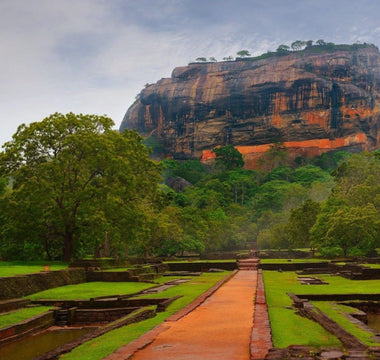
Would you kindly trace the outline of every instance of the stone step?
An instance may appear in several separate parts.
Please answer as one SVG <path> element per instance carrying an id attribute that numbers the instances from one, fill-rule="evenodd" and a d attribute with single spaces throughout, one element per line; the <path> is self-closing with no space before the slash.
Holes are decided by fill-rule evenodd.
<path id="1" fill-rule="evenodd" d="M 58 310 L 55 316 L 55 325 L 60 326 L 64 326 L 68 324 L 69 322 L 69 311 L 67 310 Z"/>
<path id="2" fill-rule="evenodd" d="M 261 260 L 257 258 L 253 258 L 251 259 L 242 259 L 238 261 L 238 266 L 239 270 L 256 270 L 260 261 Z"/>

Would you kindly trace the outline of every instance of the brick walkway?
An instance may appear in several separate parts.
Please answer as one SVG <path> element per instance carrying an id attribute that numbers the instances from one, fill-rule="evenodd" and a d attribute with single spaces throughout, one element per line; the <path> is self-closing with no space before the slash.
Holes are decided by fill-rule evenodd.
<path id="1" fill-rule="evenodd" d="M 262 360 L 271 346 L 270 329 L 261 270 L 241 270 L 209 297 L 205 296 L 194 303 L 198 306 L 190 312 L 185 309 L 169 318 L 163 323 L 139 338 L 108 356 L 103 360 L 168 360 L 172 359 L 181 360 Z"/>
<path id="2" fill-rule="evenodd" d="M 254 296 L 256 292 L 257 280 L 257 271 L 239 271 L 234 277 L 221 287 L 192 312 L 176 321 L 167 321 L 130 344 L 121 348 L 105 359 L 110 360 L 132 359 L 137 360 L 163 360 L 178 359 L 183 360 L 187 359 L 196 360 L 250 360 L 250 351 L 249 347 L 251 335 L 254 310 Z M 143 348 L 136 352 L 139 347 Z"/>

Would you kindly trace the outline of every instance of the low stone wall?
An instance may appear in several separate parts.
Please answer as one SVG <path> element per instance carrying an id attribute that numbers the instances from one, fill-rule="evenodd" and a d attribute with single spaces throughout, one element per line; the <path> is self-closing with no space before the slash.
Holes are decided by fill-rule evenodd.
<path id="1" fill-rule="evenodd" d="M 299 296 L 289 293 L 288 294 L 294 302 L 294 306 L 298 311 L 299 314 L 314 321 L 318 323 L 329 332 L 337 337 L 347 349 L 365 349 L 366 347 L 361 341 L 351 334 L 316 307 L 309 302 L 310 298 L 309 296 L 307 300 L 299 297 Z"/>
<path id="2" fill-rule="evenodd" d="M 205 253 L 200 256 L 201 261 L 202 260 L 222 260 L 237 259 L 241 259 L 249 257 L 248 253 L 244 254 L 245 253 L 242 254 L 238 252 L 228 251 L 230 252 L 221 252 Z"/>
<path id="3" fill-rule="evenodd" d="M 121 308 L 132 307 L 144 307 L 152 305 L 160 305 L 174 298 L 147 298 L 131 299 L 127 299 L 119 298 L 121 299 L 109 300 L 100 299 L 96 300 L 95 299 L 91 300 L 40 300 L 32 301 L 32 303 L 37 304 L 48 306 L 53 306 L 60 307 L 66 309 L 74 308 L 75 307 L 79 309 L 98 309 L 100 312 L 103 309 Z"/>
<path id="4" fill-rule="evenodd" d="M 254 319 L 253 318 L 254 325 L 252 329 L 251 335 L 250 346 L 250 351 L 251 359 L 264 359 L 268 352 L 273 347 L 271 331 L 271 327 L 269 318 L 267 302 L 266 301 L 265 290 L 262 273 L 262 269 L 257 271 L 257 284 L 255 300 Z"/>
<path id="5" fill-rule="evenodd" d="M 298 298 L 311 300 L 312 301 L 348 301 L 352 300 L 373 301 L 378 301 L 380 297 L 380 293 L 376 294 L 360 294 L 355 293 L 351 294 L 298 294 L 296 295 Z"/>
<path id="6" fill-rule="evenodd" d="M 303 259 L 310 258 L 312 257 L 312 253 L 310 251 L 292 250 L 283 251 L 275 250 L 261 250 L 257 252 L 257 256 L 260 258 L 282 259 Z"/>
<path id="7" fill-rule="evenodd" d="M 280 349 L 272 348 L 265 358 L 265 360 L 282 360 L 287 359 L 312 360 L 338 360 L 342 359 L 353 360 L 369 360 L 380 359 L 380 347 L 374 347 L 364 350 L 363 349 L 358 351 L 357 349 L 343 351 L 339 348 L 335 349 L 334 348 L 320 349 L 312 347 L 300 345 L 292 345 L 286 348 Z"/>
<path id="8" fill-rule="evenodd" d="M 236 261 L 232 261 L 230 262 L 196 262 L 180 263 L 182 262 L 174 263 L 168 263 L 169 271 L 180 271 L 201 272 L 205 272 L 213 268 L 221 269 L 229 271 L 237 270 L 238 266 Z"/>
<path id="9" fill-rule="evenodd" d="M 19 298 L 28 295 L 52 288 L 61 286 L 81 283 L 86 282 L 86 273 L 84 269 L 64 269 L 66 270 L 44 272 L 18 276 L 0 278 L 0 300 Z"/>
<path id="10" fill-rule="evenodd" d="M 356 301 L 351 303 L 349 302 L 344 302 L 344 305 L 350 306 L 358 309 L 366 313 L 375 314 L 380 315 L 380 301 L 370 301 L 360 302 Z M 380 296 L 378 296 L 379 300 Z"/>
<path id="11" fill-rule="evenodd" d="M 71 268 L 86 268 L 84 269 L 93 268 L 98 268 L 107 269 L 115 267 L 125 267 L 130 265 L 130 262 L 126 260 L 104 259 L 79 259 L 74 261 L 68 266 Z"/>
<path id="12" fill-rule="evenodd" d="M 85 325 L 97 323 L 95 324 L 114 321 L 124 316 L 125 316 L 138 309 L 138 307 L 126 307 L 124 308 L 120 308 L 100 309 L 102 310 L 96 309 L 76 309 L 74 313 L 73 320 L 73 324 Z"/>
<path id="13" fill-rule="evenodd" d="M 127 259 L 117 259 L 109 258 L 87 259 L 79 259 L 72 262 L 69 266 L 71 268 L 76 268 L 78 267 L 87 269 L 90 268 L 94 268 L 109 269 L 117 267 L 126 267 L 131 265 L 140 264 L 145 264 L 149 261 L 147 259 L 134 257 L 130 257 Z"/>
<path id="14" fill-rule="evenodd" d="M 0 301 L 0 313 L 8 312 L 14 310 L 24 307 L 29 304 L 30 304 L 30 300 L 28 299 L 12 299 L 10 300 Z"/>
<path id="15" fill-rule="evenodd" d="M 160 263 L 156 264 L 149 264 L 138 266 L 134 268 L 123 271 L 87 271 L 87 281 L 91 282 L 95 281 L 114 282 L 127 282 L 138 281 L 151 280 L 168 270 L 168 266 L 165 264 Z"/>
<path id="16" fill-rule="evenodd" d="M 314 263 L 307 262 L 303 263 L 295 262 L 290 262 L 278 264 L 279 263 L 260 263 L 260 268 L 264 270 L 285 271 L 299 271 L 311 268 L 316 269 L 328 269 L 329 263 L 330 262 L 324 261 L 320 262 L 312 262 Z"/>
<path id="17" fill-rule="evenodd" d="M 5 328 L 0 329 L 0 344 L 6 342 L 7 342 L 11 339 L 16 339 L 22 337 L 40 330 L 45 329 L 55 324 L 54 315 L 54 311 L 49 311 L 42 314 L 36 316 L 29 319 Z"/>
<path id="18" fill-rule="evenodd" d="M 350 278 L 350 279 L 355 280 L 375 280 L 380 279 L 380 269 L 378 268 L 364 268 L 361 273 L 351 273 Z"/>

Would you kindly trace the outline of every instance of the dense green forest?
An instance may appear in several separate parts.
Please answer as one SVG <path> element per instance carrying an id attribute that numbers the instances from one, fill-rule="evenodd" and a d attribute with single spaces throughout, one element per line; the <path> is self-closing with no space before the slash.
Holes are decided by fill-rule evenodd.
<path id="1" fill-rule="evenodd" d="M 206 167 L 199 162 L 193 160 L 180 163 L 172 160 L 164 161 L 165 176 L 181 176 L 193 184 L 181 192 L 168 191 L 173 195 L 172 206 L 181 209 L 182 213 L 191 213 L 193 218 L 206 225 L 204 233 L 191 236 L 194 245 L 198 243 L 207 250 L 224 250 L 241 249 L 252 243 L 260 249 L 288 249 L 303 248 L 318 249 L 324 256 L 357 255 L 370 255 L 379 246 L 380 224 L 379 218 L 380 202 L 379 182 L 380 178 L 380 158 L 378 152 L 372 153 L 352 154 L 340 151 L 323 154 L 313 159 L 300 159 L 290 160 L 285 148 L 278 145 L 268 152 L 260 170 L 246 170 L 231 163 L 227 157 L 218 156 L 214 167 Z"/>
<path id="2" fill-rule="evenodd" d="M 315 249 L 325 256 L 356 255 L 372 255 L 380 245 L 380 152 L 353 154 L 340 151 L 323 154 L 313 159 L 291 158 L 282 144 L 276 144 L 266 153 L 257 170 L 245 170 L 242 155 L 232 146 L 225 146 L 214 150 L 216 157 L 215 164 L 207 166 L 196 160 L 180 161 L 172 160 L 152 161 L 140 135 L 133 131 L 120 132 L 112 130 L 113 122 L 109 118 L 92 115 L 54 114 L 40 122 L 20 126 L 12 140 L 4 145 L 0 158 L 0 257 L 10 259 L 71 259 L 90 255 L 123 257 L 128 255 L 147 256 L 169 256 L 177 254 L 257 248 L 287 249 L 306 248 Z"/>

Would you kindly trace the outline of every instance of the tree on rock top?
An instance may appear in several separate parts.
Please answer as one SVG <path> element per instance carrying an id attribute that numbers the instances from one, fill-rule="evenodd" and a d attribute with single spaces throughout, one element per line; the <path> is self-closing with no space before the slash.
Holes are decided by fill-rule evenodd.
<path id="1" fill-rule="evenodd" d="M 241 50 L 237 52 L 237 55 L 240 57 L 247 57 L 251 56 L 250 52 L 247 50 Z"/>
<path id="2" fill-rule="evenodd" d="M 68 261 L 72 258 L 95 252 L 104 241 L 106 232 L 113 248 L 118 248 L 122 251 L 137 233 L 136 228 L 140 227 L 137 215 L 154 198 L 159 178 L 160 167 L 152 162 L 140 136 L 134 131 L 119 132 L 111 129 L 114 124 L 107 116 L 66 114 L 55 113 L 42 121 L 20 126 L 10 142 L 6 143 L 0 157 L 0 176 L 10 178 L 11 190 L 0 198 L 0 216 L 2 241 L 0 249 L 1 255 L 11 258 L 37 258 L 44 254 L 46 258 Z"/>

